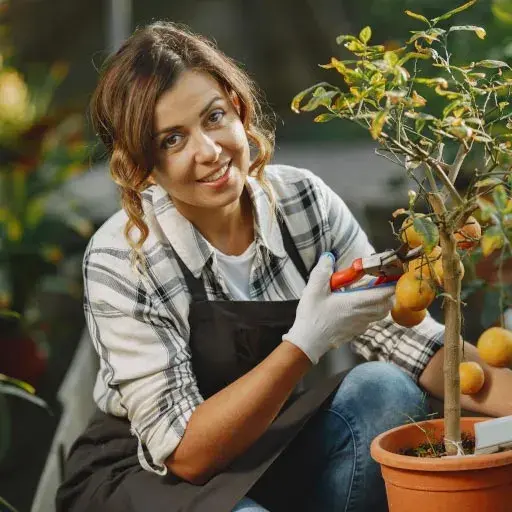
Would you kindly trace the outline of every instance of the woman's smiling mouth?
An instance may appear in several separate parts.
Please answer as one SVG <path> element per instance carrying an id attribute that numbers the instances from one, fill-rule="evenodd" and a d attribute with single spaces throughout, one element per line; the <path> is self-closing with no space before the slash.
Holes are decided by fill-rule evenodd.
<path id="1" fill-rule="evenodd" d="M 220 184 L 225 181 L 229 178 L 229 172 L 231 168 L 231 160 L 222 167 L 219 170 L 200 180 L 197 182 L 208 184 L 216 184 L 214 185 Z"/>

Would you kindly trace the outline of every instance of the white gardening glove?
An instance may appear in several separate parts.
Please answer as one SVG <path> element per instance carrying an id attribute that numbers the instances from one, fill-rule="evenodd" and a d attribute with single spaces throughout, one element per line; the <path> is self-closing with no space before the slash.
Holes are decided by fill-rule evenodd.
<path id="1" fill-rule="evenodd" d="M 314 364 L 330 349 L 338 346 L 365 332 L 370 323 L 383 319 L 391 310 L 393 303 L 392 297 L 396 288 L 388 284 L 366 289 L 353 289 L 342 292 L 332 292 L 330 288 L 330 278 L 334 269 L 334 256 L 329 253 L 324 253 L 312 271 L 297 308 L 295 321 L 288 333 L 284 334 L 282 339 L 292 343 L 302 350 Z M 362 285 L 360 280 L 357 285 Z"/>

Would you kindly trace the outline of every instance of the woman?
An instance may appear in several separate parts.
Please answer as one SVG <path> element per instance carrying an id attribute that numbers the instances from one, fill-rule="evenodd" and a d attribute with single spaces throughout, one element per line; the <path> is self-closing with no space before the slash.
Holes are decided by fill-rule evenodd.
<path id="1" fill-rule="evenodd" d="M 429 317 L 418 328 L 402 329 L 386 317 L 392 305 L 393 287 L 381 286 L 345 293 L 331 293 L 328 282 L 333 271 L 372 251 L 371 245 L 342 200 L 318 178 L 306 170 L 268 164 L 272 151 L 272 132 L 266 126 L 249 77 L 204 38 L 170 23 L 156 23 L 135 32 L 107 62 L 91 103 L 94 125 L 109 154 L 111 172 L 122 193 L 123 210 L 112 217 L 93 236 L 84 259 L 85 313 L 101 366 L 93 395 L 100 409 L 85 432 L 73 446 L 57 501 L 59 511 L 173 511 L 386 510 L 385 491 L 379 468 L 369 457 L 369 443 L 380 432 L 404 422 L 407 416 L 422 417 L 422 395 L 416 383 L 442 343 L 443 327 Z M 329 349 L 348 341 L 366 359 L 380 359 L 301 391 L 300 381 Z"/>

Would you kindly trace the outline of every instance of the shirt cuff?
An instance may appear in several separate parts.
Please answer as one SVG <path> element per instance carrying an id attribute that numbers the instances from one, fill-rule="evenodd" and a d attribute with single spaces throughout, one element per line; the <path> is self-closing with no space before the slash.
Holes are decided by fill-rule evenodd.
<path id="1" fill-rule="evenodd" d="M 444 344 L 444 325 L 439 323 L 429 315 L 417 326 L 411 328 L 410 332 L 401 337 L 399 344 L 398 353 L 404 354 L 409 353 L 414 354 L 415 361 L 413 365 L 403 364 L 403 361 L 397 362 L 410 376 L 417 384 L 422 373 L 432 358 Z"/>
<path id="2" fill-rule="evenodd" d="M 172 453 L 176 448 L 182 439 L 168 423 L 168 417 L 164 416 L 160 421 L 158 425 L 152 429 L 151 436 L 147 438 L 144 443 L 138 431 L 132 425 L 131 430 L 132 434 L 136 436 L 138 441 L 138 456 L 139 462 L 143 469 L 163 476 L 167 474 L 168 470 L 165 461 Z"/>

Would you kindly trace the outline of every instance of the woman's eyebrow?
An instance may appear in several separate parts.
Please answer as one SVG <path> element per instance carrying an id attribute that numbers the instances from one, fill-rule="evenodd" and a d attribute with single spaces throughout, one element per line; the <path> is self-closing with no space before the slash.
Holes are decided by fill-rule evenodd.
<path id="1" fill-rule="evenodd" d="M 216 101 L 222 99 L 221 95 L 216 95 L 210 100 L 206 106 L 202 109 L 200 113 L 200 117 L 204 115 Z M 177 125 L 173 126 L 164 128 L 153 134 L 153 138 L 157 138 L 159 135 L 170 132 L 177 129 L 182 128 L 182 126 L 180 125 Z"/>

